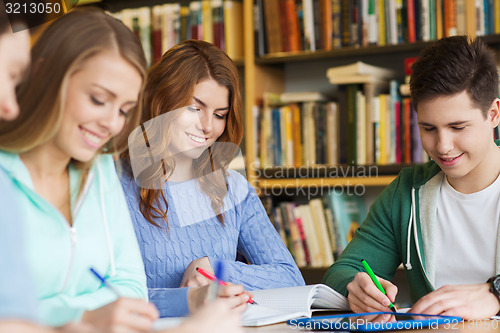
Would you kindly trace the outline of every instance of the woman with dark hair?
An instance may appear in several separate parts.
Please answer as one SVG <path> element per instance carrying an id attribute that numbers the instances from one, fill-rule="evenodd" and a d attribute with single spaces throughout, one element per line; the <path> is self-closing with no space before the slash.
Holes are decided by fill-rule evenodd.
<path id="1" fill-rule="evenodd" d="M 242 175 L 227 168 L 237 153 L 243 134 L 241 114 L 242 106 L 238 71 L 231 59 L 214 45 L 202 41 L 190 40 L 180 43 L 165 53 L 161 60 L 150 70 L 141 102 L 142 114 L 141 126 L 132 132 L 129 138 L 129 150 L 122 156 L 125 163 L 122 180 L 145 265 L 150 299 L 158 308 L 161 316 L 183 316 L 196 309 L 206 301 L 209 280 L 195 270 L 199 267 L 211 272 L 219 260 L 224 263 L 226 280 L 241 285 L 239 290 L 226 290 L 224 296 L 241 293 L 246 296 L 241 286 L 248 290 L 304 285 L 304 281 L 290 254 L 272 225 L 255 191 Z M 250 264 L 236 261 L 237 252 L 243 254 Z"/>

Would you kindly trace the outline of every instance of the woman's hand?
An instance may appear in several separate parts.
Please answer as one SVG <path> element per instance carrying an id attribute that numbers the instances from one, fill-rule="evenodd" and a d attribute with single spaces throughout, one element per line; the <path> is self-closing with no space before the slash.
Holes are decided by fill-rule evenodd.
<path id="1" fill-rule="evenodd" d="M 228 283 L 225 286 L 221 285 L 217 287 L 217 297 L 220 298 L 229 299 L 231 304 L 233 308 L 240 308 L 246 309 L 248 299 L 253 296 L 250 292 L 244 290 L 243 286 L 230 283 Z M 210 285 L 206 285 L 204 286 L 191 288 L 188 292 L 188 304 L 190 312 L 193 313 L 197 311 L 207 304 L 208 300 L 208 296 Z"/>
<path id="2" fill-rule="evenodd" d="M 203 257 L 194 260 L 188 265 L 184 273 L 183 278 L 181 282 L 180 287 L 201 287 L 209 284 L 211 281 L 196 271 L 196 268 L 199 267 L 213 274 L 214 272 L 208 257 Z"/>
<path id="3" fill-rule="evenodd" d="M 153 322 L 159 317 L 159 313 L 154 305 L 141 299 L 124 298 L 120 298 L 114 302 L 92 311 L 86 311 L 83 315 L 81 322 L 92 325 L 100 332 L 149 332 L 152 328 Z"/>
<path id="4" fill-rule="evenodd" d="M 206 333 L 242 333 L 244 332 L 240 324 L 241 319 L 241 315 L 246 306 L 240 303 L 238 298 L 228 298 L 218 299 L 201 308 L 196 314 L 189 318 L 178 328 L 174 330 L 175 332 L 196 333 L 202 331 Z M 171 332 L 169 330 L 163 333 Z"/>

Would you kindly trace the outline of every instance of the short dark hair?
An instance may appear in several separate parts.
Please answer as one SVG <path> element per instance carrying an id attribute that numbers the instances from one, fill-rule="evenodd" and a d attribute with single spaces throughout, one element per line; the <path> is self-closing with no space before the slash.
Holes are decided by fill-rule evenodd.
<path id="1" fill-rule="evenodd" d="M 417 111 L 419 102 L 429 101 L 442 96 L 453 96 L 466 90 L 475 106 L 481 109 L 483 116 L 487 117 L 487 112 L 493 100 L 498 97 L 498 73 L 494 53 L 480 39 L 469 40 L 467 36 L 460 35 L 441 39 L 423 50 L 420 56 L 412 66 L 412 72 L 410 80 L 410 89 L 413 106 Z"/>

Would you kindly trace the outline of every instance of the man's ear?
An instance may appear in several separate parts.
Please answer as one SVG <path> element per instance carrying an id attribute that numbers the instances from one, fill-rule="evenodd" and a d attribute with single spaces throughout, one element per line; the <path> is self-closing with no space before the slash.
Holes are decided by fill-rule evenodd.
<path id="1" fill-rule="evenodd" d="M 488 120 L 490 123 L 492 128 L 493 128 L 497 127 L 500 121 L 500 99 L 496 98 L 492 103 L 488 112 Z"/>

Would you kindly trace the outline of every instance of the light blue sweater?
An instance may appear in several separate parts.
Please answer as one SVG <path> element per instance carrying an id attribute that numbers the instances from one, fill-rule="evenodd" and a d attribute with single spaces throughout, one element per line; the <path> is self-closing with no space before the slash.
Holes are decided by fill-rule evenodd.
<path id="1" fill-rule="evenodd" d="M 169 228 L 159 228 L 148 223 L 139 210 L 138 188 L 133 179 L 123 175 L 121 179 L 145 265 L 150 300 L 158 307 L 161 317 L 187 315 L 189 311 L 187 301 L 187 288 L 179 288 L 186 267 L 195 259 L 207 256 L 214 268 L 216 260 L 223 260 L 225 264 L 225 279 L 230 282 L 243 285 L 247 290 L 274 288 L 304 285 L 304 281 L 292 257 L 268 218 L 263 206 L 255 191 L 245 178 L 236 172 L 229 170 L 228 183 L 229 191 L 224 200 L 224 227 L 218 220 L 211 208 L 209 197 L 198 189 L 196 181 L 192 180 L 181 183 L 168 183 L 164 191 L 169 207 L 167 216 L 169 224 Z M 236 261 L 237 252 L 242 253 L 251 264 Z M 158 218 L 157 224 L 165 226 L 165 222 Z"/>
<path id="2" fill-rule="evenodd" d="M 0 306 L 0 320 L 9 318 L 14 319 L 37 320 L 35 290 L 26 259 L 23 246 L 24 226 L 25 220 L 21 213 L 21 208 L 17 203 L 13 197 L 14 187 L 12 183 L 0 166 L 0 273 Z"/>

